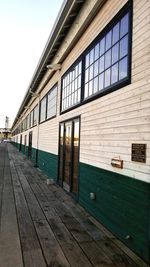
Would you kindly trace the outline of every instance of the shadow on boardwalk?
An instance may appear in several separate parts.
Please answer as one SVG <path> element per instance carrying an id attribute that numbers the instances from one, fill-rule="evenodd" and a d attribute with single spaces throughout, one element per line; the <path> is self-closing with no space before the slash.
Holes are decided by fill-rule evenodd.
<path id="1" fill-rule="evenodd" d="M 45 266 L 58 267 L 62 266 L 85 267 L 97 266 L 104 267 L 124 267 L 147 266 L 136 256 L 125 247 L 122 246 L 129 256 L 117 245 L 121 243 L 114 237 L 101 225 L 80 207 L 76 204 L 72 198 L 56 185 L 46 185 L 46 176 L 32 165 L 29 161 L 10 144 L 0 144 L 0 205 L 1 209 L 0 216 L 0 267 L 47 267 Z"/>

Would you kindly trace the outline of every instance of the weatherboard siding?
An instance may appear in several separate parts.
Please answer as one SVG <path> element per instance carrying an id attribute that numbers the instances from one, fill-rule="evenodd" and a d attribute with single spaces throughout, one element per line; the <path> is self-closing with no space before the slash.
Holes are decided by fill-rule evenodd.
<path id="1" fill-rule="evenodd" d="M 43 151 L 44 151 L 59 155 L 58 154 L 58 127 L 59 129 L 58 120 L 55 118 L 44 123 L 40 124 L 39 129 L 39 149 Z"/>
<path id="2" fill-rule="evenodd" d="M 91 165 L 121 173 L 128 176 L 150 182 L 149 172 L 150 168 L 150 109 L 149 105 L 150 101 L 150 84 L 143 86 L 135 88 L 132 85 L 112 93 L 105 97 L 99 99 L 92 103 L 87 104 L 89 109 L 82 110 L 81 121 L 80 158 L 80 161 Z M 132 143 L 147 143 L 146 164 L 131 162 L 131 147 Z M 124 160 L 124 166 L 122 170 L 111 167 L 111 159 L 115 157 Z"/>

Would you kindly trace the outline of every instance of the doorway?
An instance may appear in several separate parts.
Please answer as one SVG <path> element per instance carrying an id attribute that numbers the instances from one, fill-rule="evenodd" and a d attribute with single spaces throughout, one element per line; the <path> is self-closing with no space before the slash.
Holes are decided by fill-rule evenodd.
<path id="1" fill-rule="evenodd" d="M 79 154 L 79 143 L 80 135 L 79 137 L 80 127 L 80 120 L 79 118 L 75 118 L 66 122 L 60 123 L 59 147 L 59 166 L 58 179 L 58 183 L 67 191 L 72 193 L 76 195 L 78 194 L 78 174 Z"/>
<path id="2" fill-rule="evenodd" d="M 33 131 L 29 132 L 29 140 L 28 153 L 28 158 L 31 159 L 32 157 L 32 132 Z"/>
<path id="3" fill-rule="evenodd" d="M 20 135 L 20 142 L 19 151 L 22 151 L 22 135 Z"/>
<path id="4" fill-rule="evenodd" d="M 27 144 L 27 135 L 25 135 L 24 138 L 24 152 L 25 156 L 26 154 L 27 146 L 26 148 Z"/>

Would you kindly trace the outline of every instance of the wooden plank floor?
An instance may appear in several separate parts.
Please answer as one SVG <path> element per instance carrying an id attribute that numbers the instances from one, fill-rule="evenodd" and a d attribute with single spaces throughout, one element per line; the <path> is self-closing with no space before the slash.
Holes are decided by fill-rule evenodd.
<path id="1" fill-rule="evenodd" d="M 136 256 L 132 259 L 119 247 L 115 243 L 116 239 L 112 235 L 108 233 L 106 229 L 97 222 L 77 204 L 74 201 L 63 189 L 56 185 L 46 185 L 46 176 L 40 171 L 32 166 L 32 163 L 28 160 L 10 144 L 0 144 L 0 267 L 47 267 L 66 267 L 70 266 L 75 267 L 125 267 L 148 266 Z M 132 257 L 135 254 L 131 253 Z"/>

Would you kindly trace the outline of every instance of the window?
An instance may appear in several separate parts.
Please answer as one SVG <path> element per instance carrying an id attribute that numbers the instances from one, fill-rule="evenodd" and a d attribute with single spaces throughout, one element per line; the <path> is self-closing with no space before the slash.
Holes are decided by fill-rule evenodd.
<path id="1" fill-rule="evenodd" d="M 128 65 L 129 59 L 129 11 L 118 21 L 104 35 L 100 37 L 96 44 L 90 50 L 85 57 L 85 70 L 84 93 L 84 100 L 96 94 L 113 87 L 117 84 L 121 84 L 124 80 L 128 78 L 129 74 L 129 63 Z"/>
<path id="2" fill-rule="evenodd" d="M 33 111 L 33 126 L 37 125 L 38 117 L 38 106 L 36 106 Z"/>
<path id="3" fill-rule="evenodd" d="M 68 73 L 63 77 L 62 82 L 62 100 L 61 111 L 67 110 L 68 109 L 76 105 L 81 102 L 81 76 L 82 66 L 81 61 L 75 65 L 71 68 L 70 69 Z"/>
<path id="4" fill-rule="evenodd" d="M 54 86 L 54 87 L 50 89 L 50 90 L 44 97 L 41 101 L 40 104 L 40 122 L 42 122 L 55 116 L 56 115 L 57 93 L 57 85 Z"/>
<path id="5" fill-rule="evenodd" d="M 96 38 L 83 53 L 78 60 L 78 62 L 73 64 L 67 72 L 66 72 L 62 78 L 61 95 L 61 113 L 65 112 L 75 107 L 79 104 L 83 104 L 94 99 L 110 92 L 118 89 L 130 83 L 131 81 L 131 47 L 132 37 L 131 39 L 132 29 L 131 12 L 132 4 L 130 0 L 127 3 L 106 27 Z"/>
<path id="6" fill-rule="evenodd" d="M 20 133 L 24 132 L 23 131 L 23 120 L 20 125 Z"/>
<path id="7" fill-rule="evenodd" d="M 20 125 L 19 123 L 18 129 L 18 133 L 20 133 Z"/>
<path id="8" fill-rule="evenodd" d="M 24 121 L 24 129 L 26 132 L 27 128 L 27 116 Z"/>
<path id="9" fill-rule="evenodd" d="M 30 127 L 34 126 L 33 125 L 33 109 L 30 114 Z"/>
<path id="10" fill-rule="evenodd" d="M 27 129 L 29 129 L 29 124 L 30 120 L 29 117 L 29 113 L 27 116 Z"/>
<path id="11" fill-rule="evenodd" d="M 47 119 L 48 119 L 56 115 L 56 110 L 57 94 L 57 86 L 54 86 L 49 92 L 47 96 Z"/>
<path id="12" fill-rule="evenodd" d="M 40 122 L 44 121 L 46 118 L 46 96 L 41 100 L 40 107 Z"/>
<path id="13" fill-rule="evenodd" d="M 25 128 L 25 118 L 23 121 L 22 131 L 23 131 L 27 130 Z"/>

